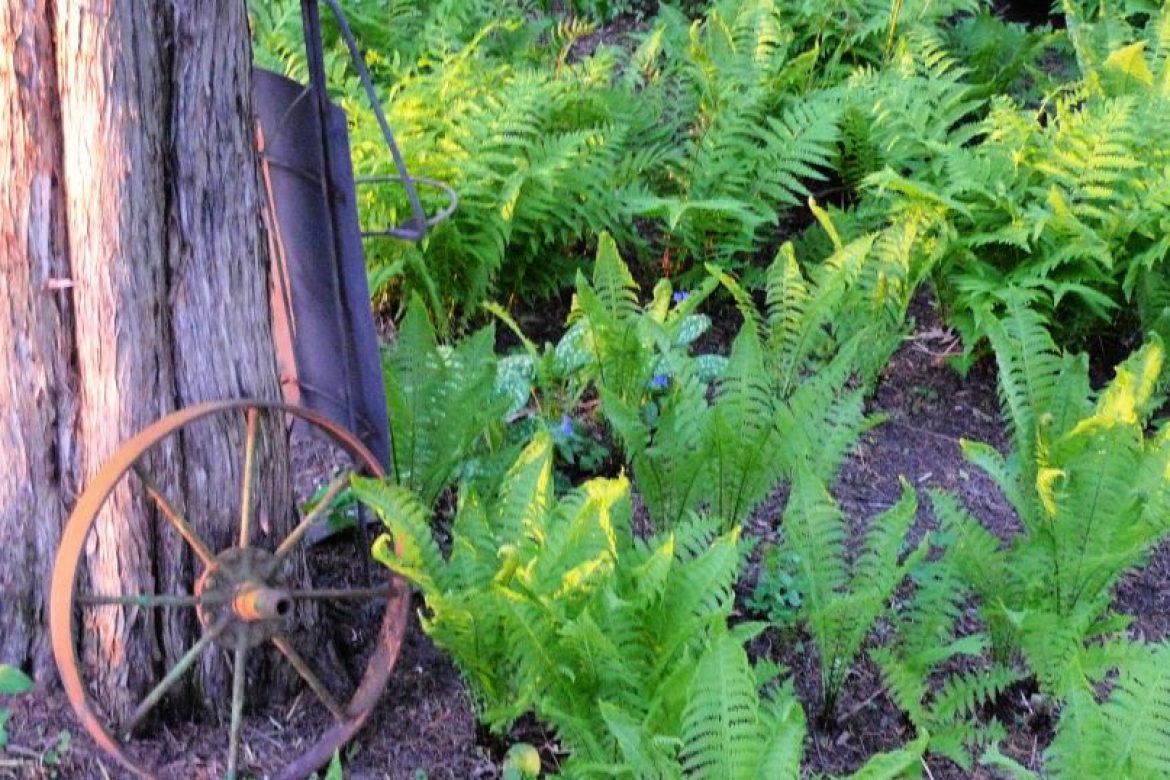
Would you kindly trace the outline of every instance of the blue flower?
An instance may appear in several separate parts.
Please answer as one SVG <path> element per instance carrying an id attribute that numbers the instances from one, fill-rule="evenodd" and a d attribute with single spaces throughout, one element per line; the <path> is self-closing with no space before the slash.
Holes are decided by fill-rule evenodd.
<path id="1" fill-rule="evenodd" d="M 555 433 L 561 436 L 566 437 L 572 436 L 574 432 L 571 418 L 567 415 L 562 415 L 560 423 L 555 429 Z"/>
<path id="2" fill-rule="evenodd" d="M 672 300 L 676 305 L 686 300 L 689 296 L 689 292 L 682 290 L 680 290 L 673 293 Z"/>
<path id="3" fill-rule="evenodd" d="M 667 374 L 658 373 L 653 376 L 648 384 L 651 389 L 660 390 L 666 389 L 670 383 L 670 378 Z"/>

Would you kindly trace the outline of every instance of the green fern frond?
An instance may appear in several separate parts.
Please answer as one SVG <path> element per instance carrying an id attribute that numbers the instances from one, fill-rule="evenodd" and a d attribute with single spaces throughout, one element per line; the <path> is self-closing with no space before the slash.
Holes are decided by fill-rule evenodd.
<path id="1" fill-rule="evenodd" d="M 995 352 L 999 371 L 999 386 L 1006 413 L 1011 423 L 1026 474 L 1030 474 L 1038 452 L 1038 435 L 1042 425 L 1050 435 L 1059 435 L 1084 414 L 1088 394 L 1087 371 L 1084 361 L 1060 353 L 1048 332 L 1043 318 L 1027 305 L 1020 295 L 1008 295 L 1005 301 L 1006 313 L 1001 319 L 985 313 L 981 323 Z"/>
<path id="2" fill-rule="evenodd" d="M 1112 693 L 1104 703 L 1099 703 L 1089 690 L 1071 694 L 1064 709 L 1056 737 L 1046 754 L 1046 762 L 1058 777 L 1158 777 L 1170 774 L 1170 742 L 1166 739 L 1170 730 L 1170 652 L 1165 644 L 1146 647 L 1143 657 L 1120 669 Z"/>
<path id="3" fill-rule="evenodd" d="M 932 489 L 929 493 L 932 506 L 947 539 L 948 554 L 965 581 L 988 602 L 995 603 L 1001 600 L 1010 602 L 1019 595 L 1018 585 L 1013 574 L 1013 568 L 1007 563 L 1002 541 L 987 531 L 950 493 Z"/>
<path id="4" fill-rule="evenodd" d="M 499 536 L 513 544 L 532 543 L 543 545 L 547 536 L 547 516 L 553 505 L 554 497 L 552 474 L 552 457 L 553 447 L 550 435 L 541 431 L 523 451 L 508 471 L 499 489 L 499 496 L 495 504 L 492 522 Z"/>
<path id="5" fill-rule="evenodd" d="M 727 636 L 715 641 L 700 662 L 691 685 L 688 705 L 684 714 L 681 735 L 683 746 L 680 758 L 684 773 L 690 778 L 733 778 L 746 780 L 755 777 L 760 749 L 760 721 L 755 680 L 742 647 Z"/>
<path id="6" fill-rule="evenodd" d="M 906 776 L 921 764 L 930 736 L 928 732 L 920 731 L 915 740 L 896 750 L 871 757 L 859 770 L 849 776 L 850 780 L 897 780 Z"/>
<path id="7" fill-rule="evenodd" d="M 806 470 L 798 469 L 794 475 L 789 500 L 785 512 L 784 525 L 786 537 L 793 550 L 799 554 L 802 573 L 806 580 L 808 600 L 815 605 L 828 604 L 847 586 L 848 575 L 844 562 L 844 533 L 840 511 L 821 481 Z"/>
<path id="8" fill-rule="evenodd" d="M 759 765 L 756 777 L 778 780 L 797 780 L 800 776 L 800 771 L 806 725 L 804 712 L 789 684 L 777 691 L 770 697 L 762 700 L 760 705 L 761 735 L 764 740 L 761 747 Z"/>
<path id="9" fill-rule="evenodd" d="M 412 300 L 406 316 L 399 328 L 397 341 L 384 357 L 386 392 L 390 415 L 394 478 L 401 484 L 415 490 L 426 503 L 432 503 L 455 476 L 459 465 L 472 456 L 485 431 L 502 420 L 509 404 L 508 399 L 494 390 L 497 364 L 493 349 L 494 331 L 489 327 L 450 349 L 440 346 L 434 328 L 420 299 L 416 296 Z"/>
<path id="10" fill-rule="evenodd" d="M 959 721 L 976 715 L 979 708 L 995 701 L 998 696 L 1011 685 L 1020 680 L 1022 676 L 1018 670 L 1001 666 L 994 666 L 986 670 L 955 674 L 947 678 L 935 696 L 931 706 L 932 717 L 942 722 Z"/>
<path id="11" fill-rule="evenodd" d="M 692 616 L 701 620 L 729 614 L 734 601 L 733 587 L 735 583 L 739 560 L 738 542 L 739 534 L 736 529 L 711 540 L 704 551 L 691 558 L 686 566 L 673 568 L 664 588 L 663 597 L 677 616 Z M 679 538 L 676 555 L 685 551 L 685 540 Z M 677 628 L 664 628 L 668 632 L 665 636 L 682 634 Z M 709 520 L 703 523 L 708 534 L 712 526 Z"/>
<path id="12" fill-rule="evenodd" d="M 917 496 L 913 488 L 903 479 L 901 483 L 902 493 L 897 503 L 873 519 L 864 540 L 860 554 L 854 564 L 854 578 L 882 592 L 891 592 L 904 575 L 899 564 L 910 528 L 914 523 L 918 508 Z"/>

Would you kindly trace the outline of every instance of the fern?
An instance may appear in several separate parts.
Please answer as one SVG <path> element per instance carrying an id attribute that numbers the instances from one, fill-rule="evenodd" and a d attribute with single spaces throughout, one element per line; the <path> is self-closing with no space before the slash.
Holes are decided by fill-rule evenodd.
<path id="1" fill-rule="evenodd" d="M 986 467 L 1012 500 L 1026 530 L 1005 549 L 952 500 L 942 495 L 935 496 L 935 507 L 951 540 L 957 566 L 983 601 L 983 610 L 1003 658 L 1008 647 L 1019 646 L 1048 691 L 1061 695 L 1079 686 L 1083 676 L 1078 663 L 1087 639 L 1117 630 L 1119 623 L 1105 620 L 1111 589 L 1125 571 L 1141 563 L 1150 549 L 1167 535 L 1167 527 L 1160 513 L 1168 487 L 1148 475 L 1164 473 L 1170 461 L 1165 429 L 1150 437 L 1144 429 L 1162 381 L 1163 351 L 1156 337 L 1118 368 L 1114 380 L 1092 399 L 1088 392 L 1088 363 L 1056 352 L 1034 313 L 1016 305 L 1002 320 L 988 317 L 987 326 L 1001 366 L 1001 385 L 1016 439 L 1016 458 L 1005 462 L 986 448 L 967 447 L 969 459 Z"/>
<path id="2" fill-rule="evenodd" d="M 463 319 L 498 287 L 548 295 L 574 277 L 579 249 L 605 228 L 636 244 L 636 237 L 625 221 L 625 201 L 644 191 L 643 179 L 656 176 L 670 156 L 665 143 L 671 130 L 660 126 L 652 98 L 613 87 L 616 59 L 603 50 L 581 63 L 559 65 L 536 24 L 510 5 L 463 3 L 474 10 L 449 20 L 437 11 L 426 11 L 417 39 L 406 44 L 399 67 L 388 70 L 388 115 L 413 174 L 447 181 L 459 193 L 460 209 L 418 248 L 387 242 L 369 245 L 371 265 L 409 289 L 434 291 L 428 300 L 436 317 Z M 391 173 L 374 119 L 355 102 L 349 105 L 355 169 L 359 176 Z M 392 187 L 371 187 L 359 192 L 367 223 L 390 224 L 408 214 L 404 198 Z M 389 29 L 370 36 L 400 41 Z M 379 294 L 403 294 L 390 286 Z M 474 36 L 462 32 L 476 23 Z M 451 300 L 444 306 L 439 291 Z"/>
<path id="3" fill-rule="evenodd" d="M 755 678 L 741 646 L 729 638 L 714 645 L 698 666 L 691 685 L 690 701 L 683 716 L 682 735 L 684 747 L 680 758 L 685 775 L 718 778 L 747 778 L 755 775 L 761 734 Z"/>
<path id="4" fill-rule="evenodd" d="M 1002 318 L 985 311 L 978 319 L 994 350 L 999 370 L 999 390 L 1006 418 L 1010 421 L 1024 479 L 1030 482 L 1034 480 L 1038 466 L 1039 442 L 1042 427 L 1055 437 L 1065 433 L 1088 411 L 1089 391 L 1086 360 L 1060 352 L 1052 340 L 1041 316 L 1028 306 L 1023 295 L 1009 293 Z M 1032 517 L 1026 507 L 1018 506 L 1025 523 Z"/>
<path id="5" fill-rule="evenodd" d="M 846 564 L 844 520 L 833 498 L 816 477 L 798 470 L 784 518 L 784 549 L 795 556 L 804 592 L 804 610 L 809 629 L 817 645 L 821 670 L 822 719 L 831 717 L 847 673 L 875 621 L 885 610 L 888 601 L 918 555 L 901 556 L 903 540 L 914 519 L 917 503 L 913 491 L 905 486 L 902 498 L 895 506 L 873 519 L 860 556 L 853 566 Z"/>
<path id="6" fill-rule="evenodd" d="M 679 739 L 689 698 L 685 693 L 710 641 L 718 648 L 735 598 L 732 589 L 740 560 L 737 533 L 717 534 L 713 522 L 696 517 L 676 533 L 636 542 L 631 532 L 627 481 L 594 479 L 558 501 L 551 491 L 552 440 L 541 432 L 515 462 L 495 494 L 482 498 L 470 490 L 462 495 L 452 529 L 451 553 L 444 559 L 425 519 L 428 510 L 407 489 L 358 479 L 354 491 L 381 515 L 389 532 L 374 548 L 380 561 L 412 580 L 422 591 L 430 612 L 422 624 L 438 644 L 452 653 L 476 697 L 482 718 L 500 730 L 529 710 L 553 726 L 581 765 L 612 761 L 619 751 L 678 771 L 677 754 L 656 746 Z"/>
<path id="7" fill-rule="evenodd" d="M 778 210 L 800 204 L 812 182 L 824 180 L 833 161 L 838 133 L 838 109 L 835 97 L 808 93 L 807 74 L 816 53 L 791 48 L 778 2 L 755 0 L 746 3 L 724 2 L 712 4 L 702 19 L 692 23 L 676 12 L 663 10 L 651 38 L 655 51 L 662 52 L 661 72 L 648 91 L 669 95 L 669 116 L 677 128 L 674 140 L 682 149 L 681 158 L 671 164 L 666 185 L 629 200 L 630 213 L 664 219 L 670 262 L 691 278 L 700 272 L 705 261 L 738 262 L 751 251 L 767 225 L 776 223 Z M 790 99 L 804 92 L 804 100 Z"/>
<path id="8" fill-rule="evenodd" d="M 853 331 L 841 324 L 836 335 L 829 326 L 840 309 L 861 306 L 857 282 L 868 262 L 869 240 L 845 248 L 827 262 L 814 282 L 806 282 L 789 248 L 783 249 L 769 272 L 772 281 L 768 317 L 761 314 L 735 279 L 717 271 L 708 281 L 674 303 L 669 284 L 659 284 L 650 303 L 639 307 L 633 280 L 608 236 L 602 235 L 592 282 L 579 277 L 571 321 L 587 359 L 581 364 L 582 374 L 596 384 L 603 413 L 622 445 L 655 526 L 670 528 L 692 511 L 706 509 L 730 526 L 737 524 L 799 463 L 827 480 L 833 475 L 861 431 L 870 424 L 863 412 L 864 387 L 850 387 L 857 378 L 858 346 L 865 339 L 872 351 L 894 348 L 899 325 L 883 318 Z M 720 282 L 738 300 L 746 321 L 713 380 L 686 348 L 694 337 L 695 310 Z M 837 345 L 834 335 L 849 342 Z"/>
<path id="9" fill-rule="evenodd" d="M 1110 695 L 1101 703 L 1091 690 L 1080 690 L 1071 695 L 1065 705 L 1055 739 L 1045 755 L 1046 762 L 1055 777 L 1066 778 L 1091 777 L 1158 777 L 1170 774 L 1170 676 L 1170 650 L 1163 644 L 1140 648 L 1140 654 L 1120 667 Z"/>
<path id="10" fill-rule="evenodd" d="M 399 329 L 397 340 L 383 360 L 391 426 L 393 469 L 395 480 L 419 493 L 425 503 L 432 504 L 441 492 L 474 457 L 487 429 L 500 423 L 507 408 L 507 400 L 495 392 L 496 360 L 493 350 L 494 330 L 487 328 L 453 348 L 441 346 L 423 305 L 415 297 Z"/>
<path id="11" fill-rule="evenodd" d="M 967 124 L 969 131 L 949 138 L 923 126 L 908 126 L 898 134 L 922 149 L 909 173 L 880 173 L 869 180 L 899 194 L 894 200 L 941 207 L 949 238 L 942 257 L 940 290 L 956 311 L 955 319 L 970 350 L 984 336 L 975 313 L 1023 290 L 1050 326 L 1059 321 L 1058 341 L 1073 344 L 1124 313 L 1123 305 L 1136 299 L 1151 277 L 1160 278 L 1170 247 L 1158 223 L 1167 203 L 1166 127 L 1163 121 L 1168 93 L 1157 84 L 1154 67 L 1164 72 L 1164 60 L 1146 54 L 1147 45 L 1157 46 L 1159 22 L 1148 31 L 1134 29 L 1117 16 L 1087 21 L 1075 12 L 1068 27 L 1082 68 L 1082 78 L 1050 93 L 1038 111 L 1002 96 L 993 100 L 985 120 Z M 1156 327 L 1161 310 L 1143 310 L 1145 328 Z"/>

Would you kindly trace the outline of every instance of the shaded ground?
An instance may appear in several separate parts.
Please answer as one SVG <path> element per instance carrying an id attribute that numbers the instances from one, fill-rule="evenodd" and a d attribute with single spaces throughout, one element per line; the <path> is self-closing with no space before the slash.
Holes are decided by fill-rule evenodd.
<path id="1" fill-rule="evenodd" d="M 456 779 L 497 777 L 496 771 L 476 743 L 476 725 L 469 702 L 454 668 L 420 631 L 414 618 L 386 693 L 359 737 L 349 745 L 343 756 L 348 778 Z M 60 691 L 21 696 L 8 703 L 12 711 L 8 749 L 0 752 L 0 778 L 118 778 L 126 776 L 81 730 Z M 228 729 L 189 725 L 159 734 L 145 745 L 144 756 L 153 756 L 160 777 L 190 780 L 210 780 L 222 777 Z M 244 721 L 246 768 L 254 778 L 275 769 L 303 749 L 296 734 L 319 733 L 321 712 L 302 718 L 295 712 L 305 703 L 298 699 L 286 706 L 250 716 Z M 69 732 L 68 747 L 60 751 L 58 743 L 61 732 Z"/>
<path id="2" fill-rule="evenodd" d="M 889 415 L 886 423 L 867 433 L 840 475 L 833 492 L 860 531 L 869 518 L 892 505 L 900 494 L 900 475 L 919 489 L 922 501 L 913 536 L 926 532 L 934 522 L 924 490 L 941 487 L 956 494 L 990 528 L 1005 539 L 1018 528 L 1009 507 L 985 475 L 965 463 L 959 448 L 960 438 L 976 439 L 1005 449 L 1008 440 L 999 418 L 993 367 L 983 362 L 962 380 L 945 365 L 945 357 L 958 346 L 940 324 L 929 298 L 920 295 L 913 308 L 914 333 L 893 357 L 871 402 L 871 410 Z M 451 662 L 429 642 L 413 619 L 386 693 L 363 732 L 344 754 L 347 778 L 496 778 L 506 742 L 477 729 L 470 701 Z M 116 778 L 122 776 L 79 729 L 62 695 L 51 692 L 21 697 L 6 704 L 13 709 L 8 750 L 0 752 L 0 777 Z M 832 726 L 813 730 L 806 743 L 806 771 L 846 772 L 855 769 L 874 753 L 898 747 L 913 738 L 913 729 L 883 691 L 876 669 L 864 660 L 852 671 Z M 1117 609 L 1135 616 L 1133 635 L 1154 642 L 1170 634 L 1170 546 L 1162 546 L 1148 567 L 1127 577 L 1117 591 Z M 147 747 L 168 778 L 217 778 L 227 729 L 189 725 L 158 735 Z M 248 717 L 245 729 L 249 770 L 261 776 L 298 750 L 297 734 L 321 724 L 300 712 L 297 703 Z M 1014 688 L 1003 697 L 995 713 L 1010 731 L 1002 751 L 1035 769 L 1051 735 L 1052 719 L 1031 709 L 1026 688 Z M 769 631 L 754 642 L 752 652 L 780 660 L 794 671 L 798 693 L 811 713 L 818 696 L 818 673 L 812 644 L 798 634 Z M 755 513 L 748 531 L 770 539 L 784 503 L 781 493 Z M 999 777 L 983 768 L 970 775 L 945 760 L 931 758 L 927 763 L 932 778 Z M 540 744 L 536 725 L 521 724 L 522 737 Z M 73 737 L 65 749 L 58 743 L 63 730 Z"/>

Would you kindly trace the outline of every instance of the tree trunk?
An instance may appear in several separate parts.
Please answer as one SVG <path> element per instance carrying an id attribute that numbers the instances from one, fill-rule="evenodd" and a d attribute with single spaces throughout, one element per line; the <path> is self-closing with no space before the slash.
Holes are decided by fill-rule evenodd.
<path id="1" fill-rule="evenodd" d="M 0 190 L 13 194 L 13 206 L 0 214 L 4 254 L 0 295 L 12 303 L 9 315 L 0 315 L 0 343 L 17 345 L 0 353 L 0 541 L 7 557 L 0 566 L 0 660 L 33 666 L 43 679 L 47 660 L 43 627 L 47 574 L 64 514 L 77 484 L 92 476 L 128 435 L 176 408 L 209 399 L 238 397 L 279 398 L 269 304 L 268 260 L 250 95 L 250 52 L 244 0 L 6 0 L 0 20 L 0 101 L 14 109 L 0 120 Z M 191 645 L 196 626 L 191 611 L 153 612 L 109 607 L 86 612 L 83 658 L 100 700 L 115 718 L 125 715 L 154 681 Z M 112 496 L 87 549 L 90 585 L 111 592 L 190 591 L 194 573 L 191 554 L 132 485 L 125 483 Z M 242 419 L 185 431 L 179 443 L 151 459 L 151 473 L 213 549 L 227 547 L 235 529 L 244 427 Z M 270 431 L 262 439 L 267 523 L 278 538 L 290 527 L 285 431 Z M 227 677 L 221 660 L 211 653 L 191 693 L 200 701 L 227 699 Z"/>
<path id="2" fill-rule="evenodd" d="M 62 193 L 61 139 L 51 22 L 46 8 L 48 0 L 14 0 L 0 6 L 0 107 L 0 191 L 6 198 L 0 210 L 0 358 L 0 549 L 5 553 L 0 569 L 0 660 L 30 666 L 39 680 L 51 671 L 52 660 L 45 631 L 46 595 L 39 585 L 48 582 L 56 541 L 77 488 L 76 393 L 71 363 L 73 351 L 71 303 Z"/>

